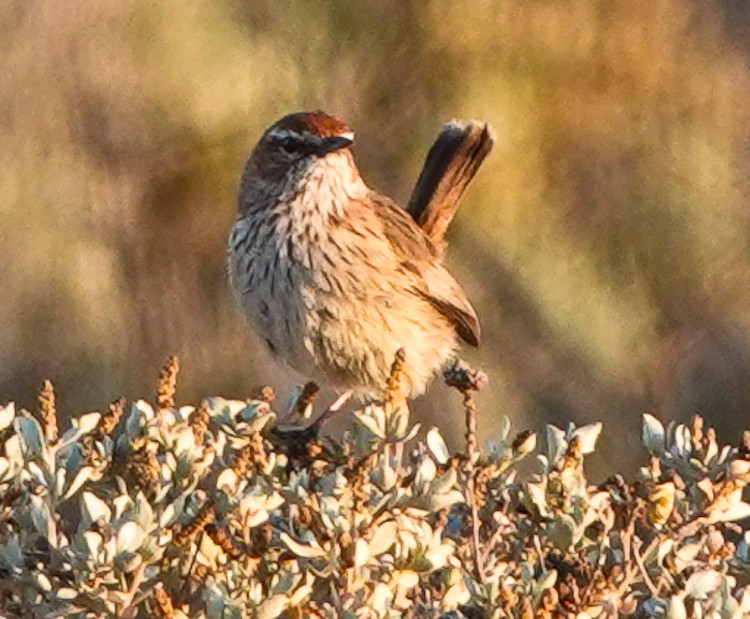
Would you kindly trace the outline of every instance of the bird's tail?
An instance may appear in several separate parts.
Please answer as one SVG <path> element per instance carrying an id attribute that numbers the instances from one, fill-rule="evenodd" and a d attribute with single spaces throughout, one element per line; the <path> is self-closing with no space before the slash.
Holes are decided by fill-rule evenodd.
<path id="1" fill-rule="evenodd" d="M 459 122 L 455 121 L 445 124 L 429 152 L 406 209 L 442 253 L 444 246 L 444 235 L 455 214 L 462 195 L 493 146 L 495 137 L 494 132 L 488 124 L 478 121 Z"/>

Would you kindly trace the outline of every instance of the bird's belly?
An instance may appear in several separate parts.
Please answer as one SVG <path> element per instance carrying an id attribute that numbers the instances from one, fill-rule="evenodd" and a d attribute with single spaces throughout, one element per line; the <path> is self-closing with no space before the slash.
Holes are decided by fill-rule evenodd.
<path id="1" fill-rule="evenodd" d="M 250 323 L 275 354 L 306 377 L 321 380 L 333 386 L 345 388 L 364 387 L 375 395 L 384 387 L 397 351 L 402 347 L 406 354 L 406 373 L 410 381 L 407 391 L 412 395 L 421 394 L 434 374 L 456 350 L 457 343 L 454 329 L 445 318 L 420 296 L 409 291 L 409 282 L 387 277 L 378 270 L 335 268 L 311 257 L 313 269 L 304 260 L 289 260 L 277 250 L 264 252 L 230 252 L 230 282 L 239 304 Z"/>
<path id="2" fill-rule="evenodd" d="M 309 309 L 306 303 L 306 294 L 302 284 L 302 274 L 272 253 L 230 252 L 229 267 L 230 284 L 238 304 L 253 329 L 265 342 L 272 353 L 306 376 L 315 377 L 316 360 L 305 345 Z"/>

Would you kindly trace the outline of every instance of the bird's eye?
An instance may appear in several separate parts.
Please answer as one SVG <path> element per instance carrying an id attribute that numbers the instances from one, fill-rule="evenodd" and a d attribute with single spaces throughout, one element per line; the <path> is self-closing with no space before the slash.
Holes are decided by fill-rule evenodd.
<path id="1" fill-rule="evenodd" d="M 283 150 L 290 154 L 299 152 L 299 146 L 300 146 L 298 141 L 291 138 L 284 138 L 280 144 Z"/>

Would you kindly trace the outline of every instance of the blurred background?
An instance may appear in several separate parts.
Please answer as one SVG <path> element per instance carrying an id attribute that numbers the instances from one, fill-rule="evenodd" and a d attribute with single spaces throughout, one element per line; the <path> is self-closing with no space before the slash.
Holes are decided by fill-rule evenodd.
<path id="1" fill-rule="evenodd" d="M 603 420 L 606 427 L 598 465 L 604 473 L 627 464 L 640 443 L 640 414 L 648 410 L 663 419 L 686 419 L 699 410 L 719 429 L 722 440 L 736 442 L 750 407 L 750 7 L 746 0 L 530 0 L 526 2 L 422 0 L 284 2 L 277 0 L 109 0 L 75 4 L 45 0 L 4 0 L 0 22 L 0 248 L 0 400 L 36 407 L 36 391 L 45 376 L 54 381 L 63 415 L 101 408 L 118 395 L 151 396 L 158 370 L 170 353 L 181 358 L 179 397 L 185 404 L 213 394 L 242 398 L 267 382 L 283 395 L 301 379 L 275 365 L 236 311 L 225 280 L 225 241 L 234 216 L 236 184 L 245 156 L 266 126 L 288 111 L 322 108 L 343 118 L 357 130 L 356 157 L 369 185 L 405 204 L 427 149 L 444 121 L 454 118 L 484 118 L 497 128 L 498 144 L 466 196 L 450 234 L 449 264 L 480 312 L 485 342 L 467 357 L 490 372 L 491 388 L 480 396 L 480 434 L 491 440 L 501 414 L 508 414 L 518 429 Z M 429 396 L 417 402 L 415 415 L 427 425 L 437 424 L 458 443 L 463 430 L 460 398 L 437 381 Z"/>

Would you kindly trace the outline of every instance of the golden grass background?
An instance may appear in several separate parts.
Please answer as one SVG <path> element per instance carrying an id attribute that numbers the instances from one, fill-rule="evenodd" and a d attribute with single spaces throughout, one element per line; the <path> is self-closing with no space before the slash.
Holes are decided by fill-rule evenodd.
<path id="1" fill-rule="evenodd" d="M 429 145 L 443 122 L 453 117 L 486 119 L 498 130 L 497 146 L 466 198 L 451 234 L 450 264 L 481 313 L 485 343 L 468 358 L 489 370 L 493 386 L 480 398 L 481 436 L 491 439 L 494 421 L 504 412 L 522 427 L 552 422 L 605 420 L 605 449 L 614 461 L 630 458 L 643 409 L 671 418 L 685 418 L 697 409 L 724 432 L 745 427 L 750 400 L 750 42 L 750 5 L 744 1 L 533 0 L 524 3 L 391 0 L 382 2 L 235 0 L 102 0 L 96 3 L 9 0 L 3 4 L 0 43 L 0 247 L 0 399 L 30 404 L 43 377 L 54 379 L 62 412 L 98 408 L 116 395 L 141 396 L 152 391 L 152 377 L 168 353 L 182 357 L 181 397 L 192 401 L 211 394 L 243 396 L 265 381 L 285 390 L 298 379 L 279 371 L 236 313 L 224 277 L 224 241 L 234 213 L 234 188 L 247 151 L 270 121 L 294 109 L 321 108 L 345 118 L 357 131 L 357 159 L 370 185 L 404 203 Z M 438 384 L 416 410 L 424 421 L 460 431 L 460 405 Z"/>

